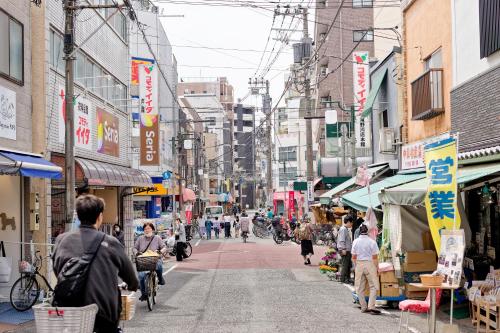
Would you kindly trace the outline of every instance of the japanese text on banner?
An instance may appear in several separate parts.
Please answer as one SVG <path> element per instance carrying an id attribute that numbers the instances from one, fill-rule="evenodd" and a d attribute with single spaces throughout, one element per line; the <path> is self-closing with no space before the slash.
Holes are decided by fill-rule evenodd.
<path id="1" fill-rule="evenodd" d="M 457 143 L 455 138 L 450 138 L 430 144 L 425 147 L 425 162 L 428 185 L 425 203 L 429 225 L 434 242 L 437 251 L 439 251 L 441 238 L 440 232 L 444 229 L 452 229 L 460 227 L 460 218 L 457 207 L 457 181 L 456 177 L 457 165 Z"/>

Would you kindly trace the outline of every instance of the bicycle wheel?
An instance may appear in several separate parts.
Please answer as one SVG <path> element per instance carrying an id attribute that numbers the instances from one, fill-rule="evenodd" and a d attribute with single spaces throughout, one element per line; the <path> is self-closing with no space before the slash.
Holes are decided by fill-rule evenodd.
<path id="1" fill-rule="evenodd" d="M 147 304 L 149 311 L 153 311 L 153 306 L 155 302 L 154 297 L 155 290 L 154 289 L 154 284 L 153 280 L 155 277 L 155 272 L 149 272 L 146 278 L 147 284 L 146 286 L 147 290 Z"/>
<path id="2" fill-rule="evenodd" d="M 10 296 L 10 302 L 13 308 L 21 312 L 29 310 L 37 301 L 40 293 L 40 288 L 35 276 L 29 275 L 25 275 L 17 279 L 11 289 Z"/>
<path id="3" fill-rule="evenodd" d="M 185 243 L 185 247 L 184 251 L 187 259 L 188 258 L 191 256 L 192 252 L 192 247 L 190 243 L 188 242 Z"/>
<path id="4" fill-rule="evenodd" d="M 280 237 L 276 235 L 274 235 L 273 238 L 276 244 L 281 244 L 283 243 L 283 239 Z"/>

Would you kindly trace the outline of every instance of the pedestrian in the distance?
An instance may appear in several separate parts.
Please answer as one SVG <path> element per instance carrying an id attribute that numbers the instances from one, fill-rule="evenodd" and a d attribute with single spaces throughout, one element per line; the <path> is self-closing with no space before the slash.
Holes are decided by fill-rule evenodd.
<path id="1" fill-rule="evenodd" d="M 205 221 L 205 225 L 207 241 L 211 239 L 211 236 L 213 224 L 210 216 L 208 216 Z"/>
<path id="2" fill-rule="evenodd" d="M 359 227 L 360 231 L 360 237 L 353 241 L 352 252 L 352 258 L 355 265 L 355 287 L 361 307 L 361 312 L 363 313 L 367 312 L 373 314 L 380 314 L 381 312 L 375 308 L 376 296 L 378 288 L 378 256 L 379 250 L 376 242 L 368 236 L 368 228 L 364 223 Z M 371 291 L 370 292 L 368 305 L 364 296 L 366 288 L 367 283 Z"/>
<path id="3" fill-rule="evenodd" d="M 115 224 L 113 227 L 113 233 L 112 233 L 115 238 L 124 246 L 125 246 L 124 239 L 124 233 L 121 229 L 120 225 L 119 224 Z"/>
<path id="4" fill-rule="evenodd" d="M 224 217 L 224 228 L 225 238 L 230 238 L 231 236 L 231 216 L 228 211 Z"/>
<path id="5" fill-rule="evenodd" d="M 219 239 L 220 226 L 220 222 L 218 220 L 218 216 L 215 216 L 215 221 L 213 226 L 214 230 L 215 238 L 218 239 Z"/>
<path id="6" fill-rule="evenodd" d="M 185 249 L 186 237 L 185 227 L 180 218 L 178 218 L 177 217 L 174 231 L 176 242 L 176 260 L 179 261 L 183 261 L 183 259 L 187 257 L 184 250 Z"/>
<path id="7" fill-rule="evenodd" d="M 343 283 L 350 283 L 351 260 L 352 238 L 352 232 L 353 218 L 350 216 L 346 216 L 344 220 L 344 224 L 339 230 L 337 246 L 341 256 L 341 272 L 340 281 Z"/>
<path id="8" fill-rule="evenodd" d="M 271 208 L 268 208 L 267 213 L 267 217 L 270 221 L 274 216 L 274 215 L 272 211 L 271 212 Z"/>
<path id="9" fill-rule="evenodd" d="M 304 259 L 304 265 L 310 265 L 311 263 L 310 257 L 315 254 L 314 253 L 312 241 L 312 229 L 310 225 L 309 220 L 306 219 L 301 225 L 296 227 L 295 232 L 295 237 L 300 240 L 301 244 L 301 254 Z"/>
<path id="10" fill-rule="evenodd" d="M 238 238 L 239 237 L 240 225 L 240 220 L 238 216 L 237 215 L 233 223 L 233 227 L 235 231 L 235 238 Z"/>

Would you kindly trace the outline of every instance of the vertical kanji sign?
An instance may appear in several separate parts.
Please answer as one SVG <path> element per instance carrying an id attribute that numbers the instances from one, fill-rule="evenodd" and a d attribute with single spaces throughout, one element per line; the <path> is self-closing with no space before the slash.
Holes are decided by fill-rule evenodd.
<path id="1" fill-rule="evenodd" d="M 448 138 L 425 146 L 425 162 L 428 185 L 425 203 L 429 225 L 436 249 L 439 253 L 441 238 L 441 231 L 448 229 L 455 229 L 460 227 L 460 217 L 458 213 L 457 204 L 457 140 L 453 137 Z"/>
<path id="2" fill-rule="evenodd" d="M 75 147 L 92 150 L 92 134 L 93 128 L 91 119 L 93 111 L 93 107 L 90 101 L 81 96 L 74 99 L 74 127 Z M 59 129 L 58 134 L 60 143 L 65 143 L 65 121 L 66 117 L 65 102 L 65 91 L 63 86 L 58 86 L 57 94 L 58 96 L 58 127 Z"/>
<path id="3" fill-rule="evenodd" d="M 159 154 L 160 156 L 159 137 L 159 120 L 158 97 L 157 68 L 155 64 L 149 64 L 145 65 L 139 65 L 139 88 L 140 110 L 140 146 L 141 150 L 140 157 L 140 165 L 146 166 L 158 166 L 160 163 Z"/>
<path id="4" fill-rule="evenodd" d="M 353 88 L 355 112 L 355 123 L 356 145 L 357 148 L 368 148 L 371 146 L 370 119 L 369 117 L 364 118 L 361 116 L 365 106 L 370 88 L 369 61 L 369 53 L 366 51 L 360 51 L 356 52 L 353 52 Z"/>

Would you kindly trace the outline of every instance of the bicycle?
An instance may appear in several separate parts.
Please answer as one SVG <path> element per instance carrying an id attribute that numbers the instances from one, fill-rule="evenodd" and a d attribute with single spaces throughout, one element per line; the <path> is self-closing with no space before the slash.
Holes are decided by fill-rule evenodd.
<path id="1" fill-rule="evenodd" d="M 47 298 L 50 299 L 54 291 L 50 284 L 44 276 L 39 273 L 43 262 L 42 256 L 37 254 L 41 251 L 35 251 L 35 262 L 31 265 L 25 261 L 20 262 L 19 266 L 21 277 L 16 280 L 13 285 L 10 292 L 10 302 L 13 308 L 20 312 L 26 311 L 32 308 L 40 296 L 41 290 L 37 277 L 40 277 L 49 289 L 48 296 Z"/>
<path id="2" fill-rule="evenodd" d="M 158 282 L 158 278 L 156 272 L 156 270 L 151 270 L 146 273 L 145 279 L 145 283 L 147 299 L 147 304 L 149 311 L 153 311 L 153 307 L 156 303 L 156 297 L 159 286 Z"/>
<path id="3" fill-rule="evenodd" d="M 153 311 L 153 307 L 156 303 L 157 292 L 159 288 L 159 283 L 157 274 L 156 269 L 158 261 L 162 260 L 165 254 L 160 254 L 157 256 L 136 256 L 136 268 L 138 272 L 145 272 L 144 280 L 145 284 L 145 288 L 147 304 L 149 311 Z"/>

